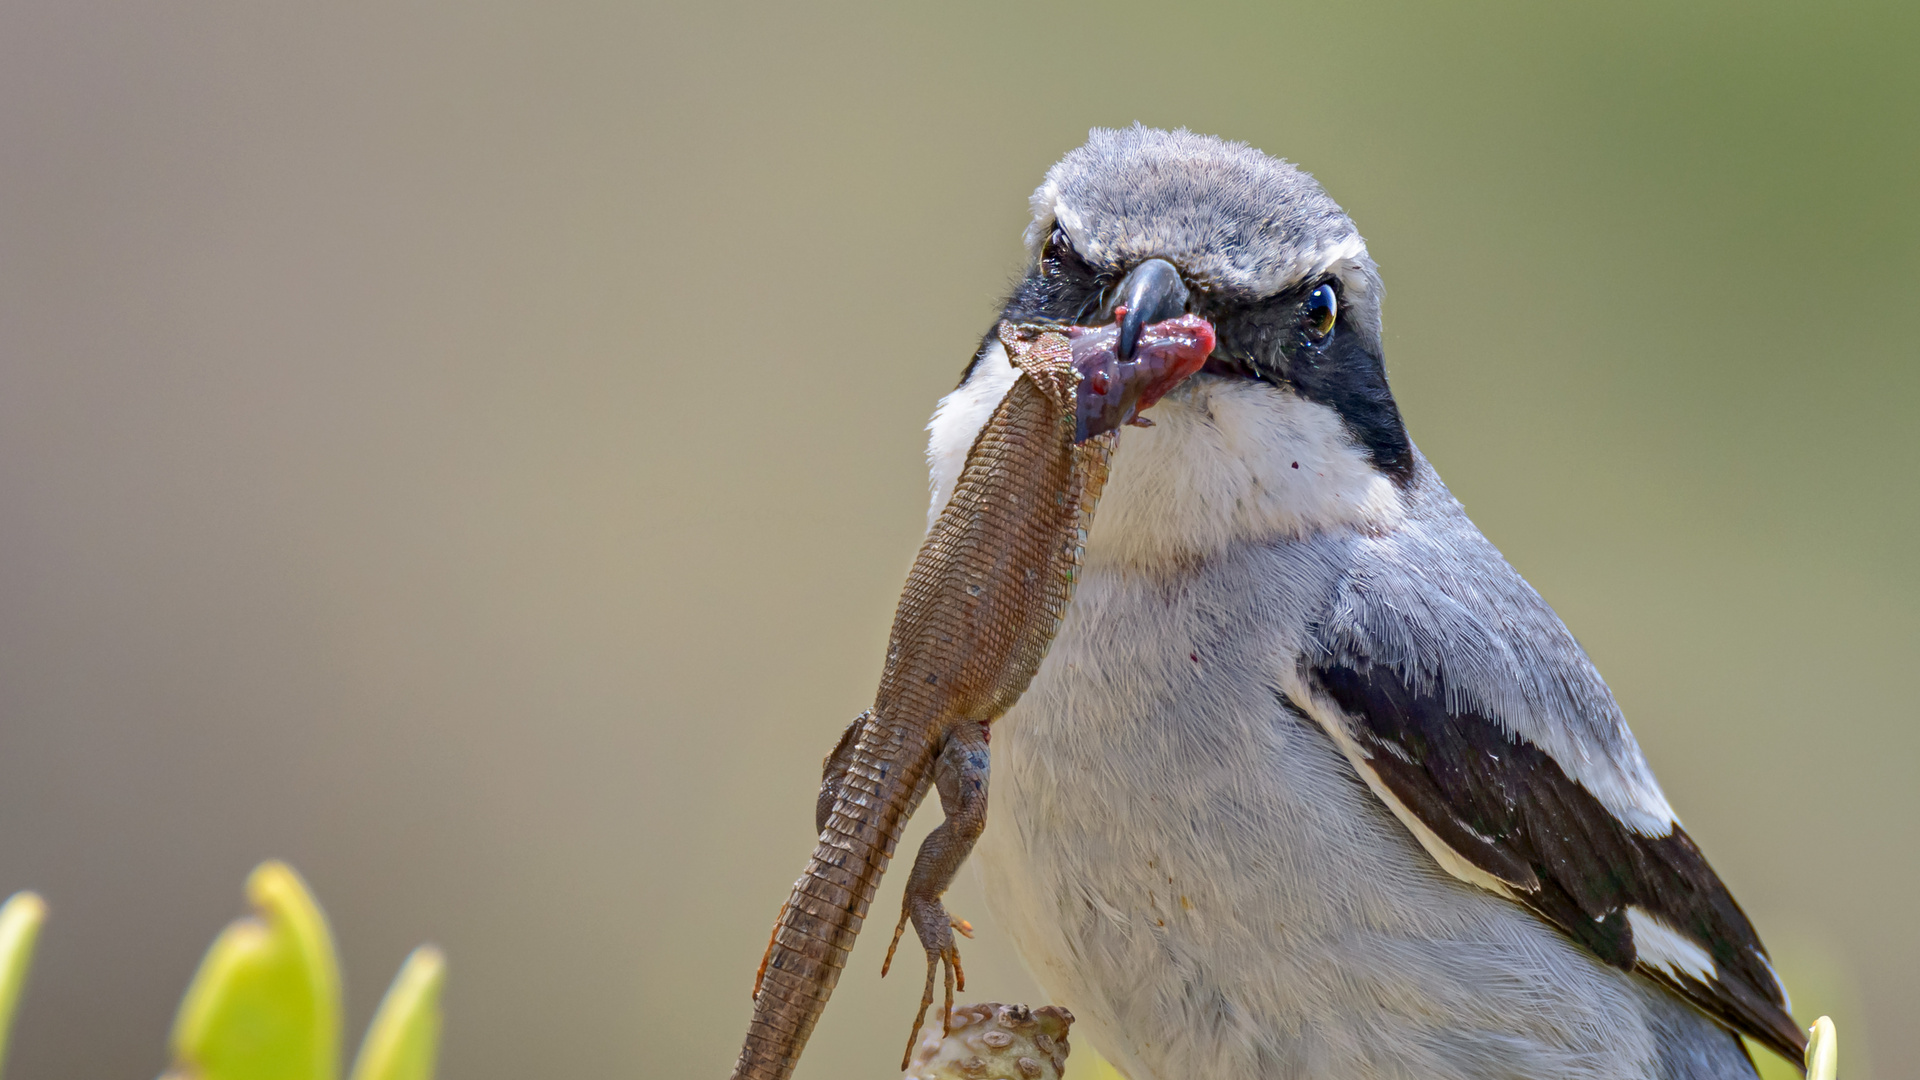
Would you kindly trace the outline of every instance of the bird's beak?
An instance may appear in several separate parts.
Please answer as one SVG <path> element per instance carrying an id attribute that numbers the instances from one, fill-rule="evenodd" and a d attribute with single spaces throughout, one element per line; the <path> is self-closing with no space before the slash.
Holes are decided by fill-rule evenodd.
<path id="1" fill-rule="evenodd" d="M 1076 392 L 1076 442 L 1128 424 L 1151 426 L 1140 414 L 1205 364 L 1215 348 L 1216 336 L 1210 321 L 1186 311 L 1191 293 L 1178 271 L 1168 260 L 1149 259 L 1132 269 L 1113 292 L 1103 316 L 1110 321 L 1099 327 L 1070 326 L 1074 366 L 1083 378 Z"/>
<path id="2" fill-rule="evenodd" d="M 1115 291 L 1107 314 L 1117 322 L 1119 331 L 1116 352 L 1120 361 L 1132 361 L 1144 327 L 1186 314 L 1190 291 L 1177 269 L 1164 259 L 1148 259 L 1130 271 Z"/>

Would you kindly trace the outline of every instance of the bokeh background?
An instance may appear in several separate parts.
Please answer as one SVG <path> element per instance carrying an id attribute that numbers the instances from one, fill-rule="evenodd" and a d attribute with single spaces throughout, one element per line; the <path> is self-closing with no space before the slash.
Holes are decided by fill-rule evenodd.
<path id="1" fill-rule="evenodd" d="M 1415 435 L 1481 526 L 1563 614 L 1607 674 L 1678 809 L 1774 946 L 1805 1007 L 1839 1016 L 1851 1077 L 1919 1077 L 1920 732 L 1916 732 L 1920 374 L 1920 7 L 1823 3 L 894 5 L 408 2 L 316 4 L 39 0 L 0 6 L 0 890 L 41 889 L 53 910 L 17 1033 L 12 1079 L 153 1076 L 177 996 L 258 859 L 285 856 L 309 877 L 341 937 L 355 1034 L 408 947 L 433 939 L 451 956 L 444 1077 L 721 1076 L 733 1061 L 765 932 L 807 852 L 818 759 L 871 695 L 894 597 L 923 526 L 922 428 L 1019 268 L 1027 193 L 1091 125 L 1184 125 L 1245 140 L 1310 168 L 1359 221 L 1386 276 L 1389 369 Z M 883 927 L 865 935 L 801 1076 L 888 1076 L 916 997 L 912 976 L 877 979 Z M 953 906 L 982 925 L 967 968 L 982 995 L 1020 1001 L 1036 994 L 965 874 Z M 876 902 L 889 924 L 901 873 Z"/>

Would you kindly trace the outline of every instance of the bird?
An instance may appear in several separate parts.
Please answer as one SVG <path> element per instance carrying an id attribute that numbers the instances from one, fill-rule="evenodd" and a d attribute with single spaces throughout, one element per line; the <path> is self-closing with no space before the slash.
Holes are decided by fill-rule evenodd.
<path id="1" fill-rule="evenodd" d="M 1028 691 L 992 730 L 992 817 L 976 850 L 990 911 L 1040 984 L 1129 1080 L 1340 1077 L 1715 1080 L 1756 1075 L 1741 1035 L 1797 1063 L 1805 1041 L 1755 928 L 1679 822 L 1602 677 L 1560 618 L 1474 525 L 1412 440 L 1385 375 L 1380 275 L 1354 222 L 1306 171 L 1241 142 L 1138 125 L 1098 130 L 1051 168 L 1032 197 L 1026 265 L 994 324 L 1118 325 L 1123 359 L 1145 326 L 1188 313 L 1210 321 L 1218 340 L 1204 367 L 1153 407 L 1152 426 L 1126 431 L 1085 544 L 1077 592 Z M 976 433 L 1015 377 L 1002 342 L 990 331 L 928 423 L 932 522 L 946 503 Z"/>

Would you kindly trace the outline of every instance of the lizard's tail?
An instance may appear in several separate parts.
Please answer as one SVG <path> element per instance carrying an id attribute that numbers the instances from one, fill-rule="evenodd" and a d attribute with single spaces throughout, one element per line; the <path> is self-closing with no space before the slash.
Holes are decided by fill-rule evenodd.
<path id="1" fill-rule="evenodd" d="M 785 1080 L 790 1076 L 846 961 L 912 809 L 926 793 L 931 748 L 921 745 L 874 746 L 880 741 L 928 739 L 924 730 L 890 730 L 878 723 L 868 722 L 814 852 L 778 918 L 756 989 L 752 1018 L 732 1080 Z"/>

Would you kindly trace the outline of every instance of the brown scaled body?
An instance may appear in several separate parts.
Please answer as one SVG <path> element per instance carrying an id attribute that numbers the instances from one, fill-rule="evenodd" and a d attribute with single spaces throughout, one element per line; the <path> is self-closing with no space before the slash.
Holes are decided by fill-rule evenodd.
<path id="1" fill-rule="evenodd" d="M 920 1019 L 932 999 L 935 971 L 946 963 L 949 1013 L 958 961 L 949 917 L 939 900 L 986 821 L 986 726 L 1009 709 L 1032 680 L 1071 597 L 1087 527 L 1105 481 L 1115 432 L 1074 443 L 1077 375 L 1066 334 L 1055 328 L 1003 325 L 999 335 L 1019 376 L 975 441 L 951 497 L 917 555 L 893 621 L 887 659 L 873 708 L 852 724 L 828 760 L 818 810 L 821 839 L 778 919 L 756 987 L 751 1025 L 733 1074 L 734 1080 L 781 1080 L 790 1075 L 841 971 L 906 821 L 937 778 L 947 819 L 923 844 L 908 885 L 901 925 L 910 917 L 930 959 Z"/>

